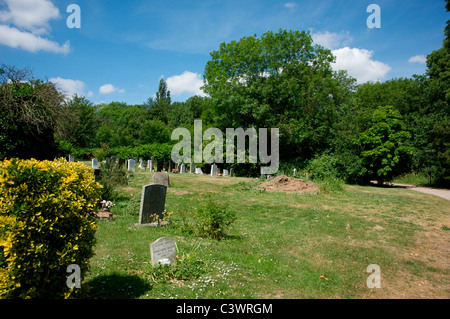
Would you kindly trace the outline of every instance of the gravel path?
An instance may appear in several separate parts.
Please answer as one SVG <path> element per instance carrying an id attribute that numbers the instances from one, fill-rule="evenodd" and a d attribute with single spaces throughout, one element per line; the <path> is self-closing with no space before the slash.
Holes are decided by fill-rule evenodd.
<path id="1" fill-rule="evenodd" d="M 392 183 L 391 185 L 394 186 L 402 187 L 424 193 L 430 194 L 441 197 L 445 199 L 450 200 L 450 190 L 425 187 L 420 187 L 412 185 Z"/>

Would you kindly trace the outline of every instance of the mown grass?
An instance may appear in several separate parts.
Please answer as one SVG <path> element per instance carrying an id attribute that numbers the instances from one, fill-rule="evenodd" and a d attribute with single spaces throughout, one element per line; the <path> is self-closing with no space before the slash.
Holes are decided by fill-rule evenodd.
<path id="1" fill-rule="evenodd" d="M 262 180 L 246 178 L 213 178 L 195 175 L 170 175 L 171 186 L 166 198 L 166 210 L 173 213 L 173 227 L 152 228 L 134 226 L 138 219 L 141 186 L 151 182 L 152 173 L 137 172 L 127 187 L 121 189 L 112 211 L 117 216 L 113 221 L 100 221 L 94 256 L 91 261 L 91 269 L 85 280 L 91 298 L 348 298 L 377 297 L 366 286 L 368 264 L 379 264 L 384 282 L 392 282 L 401 273 L 407 272 L 416 281 L 424 279 L 436 285 L 450 281 L 448 270 L 429 262 L 409 258 L 408 253 L 416 247 L 416 234 L 427 231 L 426 225 L 439 222 L 449 213 L 448 202 L 436 197 L 407 190 L 343 185 L 343 190 L 322 192 L 318 194 L 287 194 L 261 191 L 256 185 Z M 149 243 L 163 236 L 176 238 L 178 256 L 189 254 L 205 262 L 207 270 L 201 277 L 187 280 L 175 280 L 167 282 L 155 282 L 151 277 Z M 183 214 L 188 214 L 208 199 L 225 205 L 237 213 L 237 219 L 223 240 L 218 241 L 183 231 Z M 440 228 L 450 226 L 438 224 Z"/>

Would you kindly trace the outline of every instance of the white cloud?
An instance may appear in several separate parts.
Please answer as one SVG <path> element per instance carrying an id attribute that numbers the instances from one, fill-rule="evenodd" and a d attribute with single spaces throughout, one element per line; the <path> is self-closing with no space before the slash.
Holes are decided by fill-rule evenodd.
<path id="1" fill-rule="evenodd" d="M 30 52 L 36 52 L 40 50 L 55 53 L 61 53 L 66 54 L 70 52 L 70 43 L 68 40 L 65 44 L 61 45 L 58 43 L 41 37 L 28 32 L 23 32 L 15 28 L 4 25 L 0 25 L 0 44 L 6 45 L 10 47 L 23 49 Z"/>
<path id="2" fill-rule="evenodd" d="M 48 0 L 4 0 L 8 8 L 0 11 L 0 44 L 15 48 L 19 48 L 30 52 L 45 51 L 55 53 L 61 53 L 66 54 L 70 52 L 70 44 L 68 40 L 65 44 L 60 44 L 41 36 L 48 35 L 51 28 L 50 29 L 49 20 L 60 18 L 60 14 L 58 8 L 54 6 L 52 2 Z"/>
<path id="3" fill-rule="evenodd" d="M 60 14 L 58 8 L 54 6 L 52 2 L 48 0 L 4 0 L 8 7 L 9 11 L 0 11 L 0 21 L 4 23 L 11 23 L 18 27 L 28 30 L 35 34 L 46 34 L 50 28 L 48 22 L 49 20 L 59 18 Z"/>
<path id="4" fill-rule="evenodd" d="M 408 61 L 409 63 L 413 63 L 426 64 L 426 60 L 427 60 L 425 55 L 418 55 L 411 57 Z"/>
<path id="5" fill-rule="evenodd" d="M 378 81 L 384 78 L 391 69 L 389 65 L 371 59 L 374 52 L 364 49 L 344 47 L 340 49 L 332 50 L 333 55 L 336 57 L 336 62 L 332 64 L 333 70 L 347 70 L 349 75 L 357 79 L 359 84 L 371 81 Z"/>
<path id="6" fill-rule="evenodd" d="M 50 78 L 49 81 L 54 83 L 57 88 L 61 91 L 65 93 L 68 98 L 70 98 L 75 94 L 80 95 L 78 96 L 83 96 L 84 94 L 85 83 L 84 82 L 79 80 L 65 79 L 60 77 L 55 77 L 57 78 Z"/>
<path id="7" fill-rule="evenodd" d="M 104 84 L 106 85 L 102 85 L 99 89 L 99 93 L 102 94 L 110 94 L 115 92 L 124 93 L 125 91 L 124 89 L 120 89 L 111 84 Z"/>
<path id="8" fill-rule="evenodd" d="M 203 84 L 203 80 L 201 79 L 201 75 L 193 72 L 185 71 L 183 74 L 170 77 L 166 80 L 167 85 L 172 95 L 180 95 L 186 92 L 196 94 L 194 95 L 207 96 L 200 88 Z"/>
<path id="9" fill-rule="evenodd" d="M 295 9 L 297 6 L 297 4 L 292 2 L 287 2 L 289 3 L 285 3 L 284 6 L 285 7 L 291 10 Z"/>
<path id="10" fill-rule="evenodd" d="M 330 49 L 334 49 L 339 47 L 340 46 L 344 46 L 349 44 L 353 39 L 349 34 L 349 32 L 333 33 L 335 32 L 324 31 L 326 32 L 316 32 L 311 34 L 314 44 L 322 45 L 324 47 Z"/>

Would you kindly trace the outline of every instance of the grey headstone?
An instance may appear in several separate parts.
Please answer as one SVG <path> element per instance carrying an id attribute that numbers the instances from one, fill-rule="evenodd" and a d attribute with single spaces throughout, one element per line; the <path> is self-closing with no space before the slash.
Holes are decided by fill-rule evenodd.
<path id="1" fill-rule="evenodd" d="M 150 244 L 151 257 L 151 261 L 153 266 L 157 265 L 158 263 L 165 264 L 167 263 L 167 258 L 170 262 L 170 264 L 176 264 L 176 253 L 175 238 L 162 237 L 157 239 L 157 240 Z"/>
<path id="2" fill-rule="evenodd" d="M 92 160 L 92 167 L 93 169 L 97 169 L 99 168 L 98 165 L 98 160 L 99 159 L 95 158 L 93 159 Z"/>
<path id="3" fill-rule="evenodd" d="M 185 164 L 181 164 L 180 169 L 180 174 L 185 174 L 186 172 L 186 165 Z"/>
<path id="4" fill-rule="evenodd" d="M 162 219 L 165 206 L 166 192 L 167 188 L 163 185 L 157 184 L 151 184 L 143 186 L 142 190 L 140 207 L 139 220 L 139 225 L 143 225 L 152 223 L 156 221 L 156 217 Z"/>
<path id="5" fill-rule="evenodd" d="M 135 172 L 135 163 L 136 163 L 134 159 L 129 159 L 127 162 L 127 168 L 130 172 L 131 171 Z"/>
<path id="6" fill-rule="evenodd" d="M 69 162 L 74 162 L 75 160 L 75 159 L 74 155 L 71 155 L 70 153 L 69 158 Z"/>
<path id="7" fill-rule="evenodd" d="M 148 160 L 147 163 L 147 167 L 148 167 L 150 172 L 154 171 L 153 170 L 153 162 L 152 160 Z"/>
<path id="8" fill-rule="evenodd" d="M 225 169 L 223 171 L 223 176 L 226 177 L 228 176 L 228 171 L 229 170 Z"/>
<path id="9" fill-rule="evenodd" d="M 154 184 L 158 184 L 166 186 L 168 188 L 170 188 L 170 183 L 169 176 L 167 172 L 156 172 L 153 174 L 152 181 Z"/>
<path id="10" fill-rule="evenodd" d="M 195 172 L 195 167 L 194 163 L 191 162 L 190 165 L 190 174 L 194 174 Z"/>
<path id="11" fill-rule="evenodd" d="M 230 177 L 233 177 L 234 175 L 234 168 L 231 168 L 230 171 Z"/>
<path id="12" fill-rule="evenodd" d="M 202 176 L 203 173 L 201 168 L 195 168 L 195 174 L 201 174 Z"/>
<path id="13" fill-rule="evenodd" d="M 297 170 L 295 167 L 293 170 L 293 176 L 296 176 Z"/>
<path id="14" fill-rule="evenodd" d="M 212 164 L 211 167 L 210 176 L 215 178 L 216 177 L 218 173 L 217 172 L 217 166 L 216 164 Z"/>

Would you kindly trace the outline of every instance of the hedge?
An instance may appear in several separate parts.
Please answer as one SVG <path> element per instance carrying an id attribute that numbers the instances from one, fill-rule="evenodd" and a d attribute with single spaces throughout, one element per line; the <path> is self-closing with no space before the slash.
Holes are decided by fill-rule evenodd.
<path id="1" fill-rule="evenodd" d="M 67 271 L 67 267 L 72 264 L 77 264 L 81 270 L 81 278 L 89 268 L 89 259 L 93 254 L 97 224 L 94 212 L 100 199 L 101 186 L 94 181 L 92 170 L 81 163 L 69 163 L 63 159 L 51 161 L 24 160 L 12 159 L 0 161 L 0 298 L 66 298 L 81 293 L 79 288 L 68 288 L 66 281 L 70 275 Z"/>

